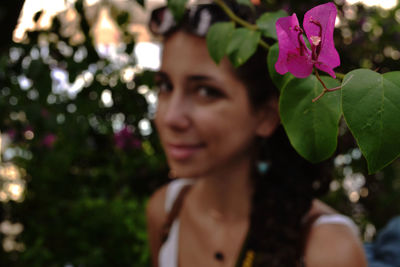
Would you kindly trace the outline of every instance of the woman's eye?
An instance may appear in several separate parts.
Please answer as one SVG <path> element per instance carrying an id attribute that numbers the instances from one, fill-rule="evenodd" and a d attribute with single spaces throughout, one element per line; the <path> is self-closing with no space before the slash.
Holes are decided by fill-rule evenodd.
<path id="1" fill-rule="evenodd" d="M 205 86 L 200 86 L 202 87 L 198 87 L 197 92 L 199 96 L 206 98 L 218 98 L 223 96 L 223 94 L 220 90 L 213 88 Z"/>
<path id="2" fill-rule="evenodd" d="M 157 85 L 158 91 L 160 93 L 167 93 L 171 91 L 172 91 L 172 85 L 164 81 L 157 82 Z"/>

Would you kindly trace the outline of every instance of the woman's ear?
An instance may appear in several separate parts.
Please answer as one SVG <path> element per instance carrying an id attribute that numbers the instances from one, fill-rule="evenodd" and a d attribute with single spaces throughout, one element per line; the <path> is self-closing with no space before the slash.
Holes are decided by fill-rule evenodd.
<path id="1" fill-rule="evenodd" d="M 271 97 L 271 99 L 258 111 L 260 120 L 256 133 L 258 136 L 263 137 L 268 137 L 272 135 L 280 123 L 279 108 L 279 106 L 278 97 Z"/>

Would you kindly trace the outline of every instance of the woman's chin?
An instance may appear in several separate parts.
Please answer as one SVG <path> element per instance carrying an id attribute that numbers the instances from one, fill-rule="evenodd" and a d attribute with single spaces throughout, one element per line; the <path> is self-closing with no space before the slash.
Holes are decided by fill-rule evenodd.
<path id="1" fill-rule="evenodd" d="M 193 172 L 193 170 L 189 171 L 179 171 L 171 170 L 170 173 L 170 178 L 197 178 L 202 176 L 201 173 Z"/>
<path id="2" fill-rule="evenodd" d="M 189 166 L 180 167 L 182 166 L 175 166 L 171 164 L 170 165 L 171 169 L 170 173 L 170 177 L 173 178 L 198 178 L 203 176 L 207 173 L 205 170 L 199 169 L 194 168 L 196 167 L 191 166 L 187 165 Z"/>

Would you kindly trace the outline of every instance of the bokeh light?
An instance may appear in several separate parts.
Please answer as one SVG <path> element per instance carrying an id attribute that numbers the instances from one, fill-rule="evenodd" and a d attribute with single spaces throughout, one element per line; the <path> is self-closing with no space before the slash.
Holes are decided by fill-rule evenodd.
<path id="1" fill-rule="evenodd" d="M 101 95 L 101 100 L 105 107 L 112 107 L 113 105 L 112 93 L 109 89 L 105 89 L 105 91 L 104 89 Z"/>
<path id="2" fill-rule="evenodd" d="M 160 44 L 148 42 L 140 42 L 142 43 L 138 43 L 135 47 L 135 51 L 134 52 L 138 62 L 137 61 L 138 66 L 139 66 L 145 69 L 157 70 L 160 68 L 161 60 L 160 61 L 161 53 L 161 48 Z"/>
<path id="3" fill-rule="evenodd" d="M 141 135 L 146 136 L 150 135 L 152 133 L 152 129 L 150 121 L 147 119 L 145 118 L 139 121 L 139 128 Z"/>
<path id="4" fill-rule="evenodd" d="M 25 170 L 18 167 L 12 163 L 9 162 L 5 163 L 0 162 L 0 201 L 5 202 L 9 202 L 7 201 L 12 200 L 18 202 L 23 201 L 25 188 L 25 180 L 24 182 Z"/>
<path id="5" fill-rule="evenodd" d="M 383 9 L 391 9 L 397 6 L 398 0 L 347 0 L 345 1 L 349 4 L 355 4 L 360 3 L 368 7 L 372 7 L 375 6 L 379 7 Z"/>
<path id="6" fill-rule="evenodd" d="M 69 6 L 75 2 L 75 0 L 25 0 L 24 5 L 22 9 L 20 19 L 18 24 L 14 32 L 13 38 L 15 42 L 20 42 L 24 39 L 27 30 L 33 30 L 37 26 L 43 29 L 50 27 L 53 17 L 57 14 L 65 10 Z M 40 11 L 44 11 L 41 17 L 38 25 L 36 25 L 33 19 L 34 15 Z"/>

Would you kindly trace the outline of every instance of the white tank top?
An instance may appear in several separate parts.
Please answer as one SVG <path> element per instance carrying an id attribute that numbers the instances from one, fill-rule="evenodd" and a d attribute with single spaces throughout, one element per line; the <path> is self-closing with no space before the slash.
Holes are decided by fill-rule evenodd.
<path id="1" fill-rule="evenodd" d="M 170 229 L 167 240 L 163 244 L 160 249 L 158 257 L 158 267 L 178 267 L 178 251 L 179 229 L 179 218 L 176 218 L 173 222 Z M 165 210 L 168 214 L 170 212 L 177 197 L 182 188 L 186 185 L 195 183 L 193 179 L 177 179 L 169 183 L 166 193 L 165 204 Z M 340 224 L 348 226 L 352 231 L 355 235 L 359 236 L 359 231 L 356 225 L 349 217 L 339 214 L 331 214 L 327 215 L 322 215 L 313 223 L 313 227 L 323 224 Z"/>

